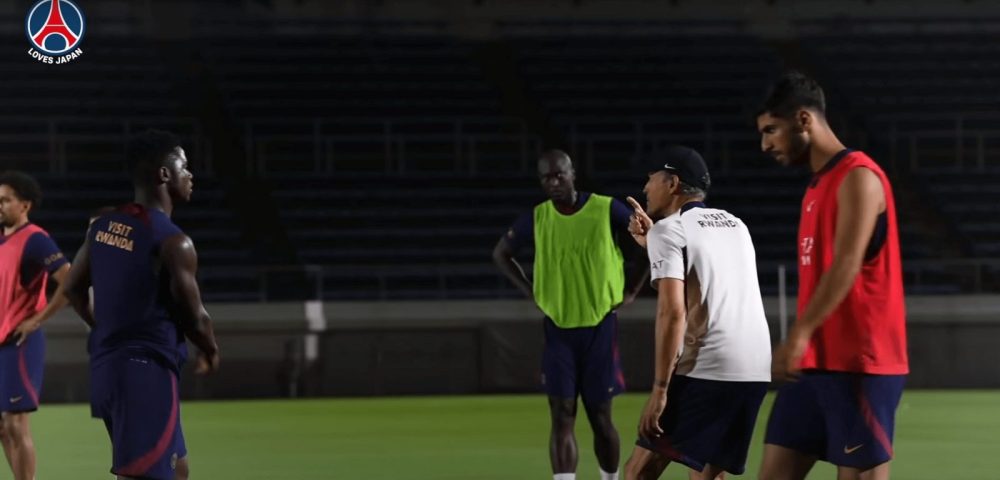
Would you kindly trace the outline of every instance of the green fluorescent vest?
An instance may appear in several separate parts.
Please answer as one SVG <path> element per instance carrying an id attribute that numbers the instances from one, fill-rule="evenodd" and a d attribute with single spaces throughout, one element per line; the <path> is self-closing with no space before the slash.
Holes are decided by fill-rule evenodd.
<path id="1" fill-rule="evenodd" d="M 610 224 L 611 197 L 591 194 L 582 208 L 571 216 L 558 213 L 551 199 L 534 208 L 534 230 L 535 258 L 533 278 L 533 290 L 538 307 L 561 328 L 591 327 L 597 325 L 612 308 L 623 301 L 624 281 L 623 255 L 613 240 Z"/>

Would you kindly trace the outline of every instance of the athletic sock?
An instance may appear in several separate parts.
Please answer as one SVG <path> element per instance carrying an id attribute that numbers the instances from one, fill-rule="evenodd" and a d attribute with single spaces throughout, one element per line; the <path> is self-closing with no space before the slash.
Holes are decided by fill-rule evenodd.
<path id="1" fill-rule="evenodd" d="M 617 471 L 613 473 L 609 473 L 602 470 L 604 469 L 600 469 L 600 476 L 601 480 L 618 480 L 619 476 Z"/>

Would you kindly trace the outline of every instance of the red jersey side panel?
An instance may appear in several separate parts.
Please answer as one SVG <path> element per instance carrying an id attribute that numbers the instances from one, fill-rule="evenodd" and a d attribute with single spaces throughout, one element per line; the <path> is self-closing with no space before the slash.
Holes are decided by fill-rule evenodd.
<path id="1" fill-rule="evenodd" d="M 27 285 L 23 285 L 21 277 L 21 264 L 27 242 L 35 233 L 46 233 L 42 228 L 29 224 L 15 232 L 8 237 L 4 237 L 0 243 L 0 342 L 4 341 L 19 323 L 44 310 L 47 304 L 45 292 L 48 275 L 41 275 Z"/>
<path id="2" fill-rule="evenodd" d="M 798 238 L 799 274 L 798 315 L 801 316 L 812 297 L 821 277 L 832 266 L 838 209 L 837 195 L 844 178 L 854 168 L 867 168 L 876 174 L 882 183 L 886 203 L 884 241 L 875 254 L 867 257 L 847 296 L 815 332 L 802 360 L 801 368 L 888 375 L 908 374 L 903 282 L 896 211 L 891 186 L 883 170 L 866 154 L 855 151 L 846 151 L 836 157 L 814 178 L 803 199 Z"/>

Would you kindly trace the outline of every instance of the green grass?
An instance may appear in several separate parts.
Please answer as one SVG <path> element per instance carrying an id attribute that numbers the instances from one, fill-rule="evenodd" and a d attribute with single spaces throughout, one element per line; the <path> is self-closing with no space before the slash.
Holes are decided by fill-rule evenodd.
<path id="1" fill-rule="evenodd" d="M 193 477 L 197 479 L 464 479 L 550 479 L 547 451 L 548 420 L 546 402 L 543 396 L 502 396 L 218 402 L 184 403 L 182 413 Z M 912 480 L 958 478 L 1000 478 L 1000 391 L 910 391 L 905 394 L 897 418 L 896 460 L 893 466 L 894 478 Z M 31 416 L 39 458 L 38 479 L 103 478 L 110 465 L 110 446 L 101 422 L 89 418 L 88 408 L 78 405 L 51 405 Z M 632 394 L 616 400 L 615 419 L 623 440 L 623 460 L 629 453 L 644 395 Z M 581 417 L 576 428 L 581 452 L 578 479 L 598 479 L 588 426 Z M 761 413 L 745 479 L 755 477 L 762 444 L 762 427 L 770 408 L 770 396 Z M 835 479 L 831 466 L 818 465 L 810 478 Z M 664 474 L 664 479 L 686 479 L 686 472 L 675 464 Z"/>

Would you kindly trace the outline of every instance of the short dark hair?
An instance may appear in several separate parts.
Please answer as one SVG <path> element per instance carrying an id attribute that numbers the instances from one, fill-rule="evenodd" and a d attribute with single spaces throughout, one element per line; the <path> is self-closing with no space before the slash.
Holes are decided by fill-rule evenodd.
<path id="1" fill-rule="evenodd" d="M 129 171 L 136 179 L 141 178 L 148 169 L 163 166 L 166 159 L 176 148 L 181 146 L 181 142 L 178 136 L 170 132 L 160 130 L 150 129 L 134 136 L 129 141 L 126 148 L 126 158 Z"/>
<path id="2" fill-rule="evenodd" d="M 779 77 L 769 88 L 756 112 L 755 117 L 768 113 L 777 117 L 787 118 L 792 116 L 800 109 L 806 108 L 813 109 L 824 115 L 826 106 L 825 95 L 821 86 L 812 78 L 798 71 L 789 71 Z"/>
<path id="3" fill-rule="evenodd" d="M 0 174 L 0 185 L 6 185 L 10 187 L 21 201 L 32 202 L 32 209 L 40 207 L 42 197 L 42 191 L 38 182 L 31 176 L 25 172 L 17 171 L 8 171 Z"/>

